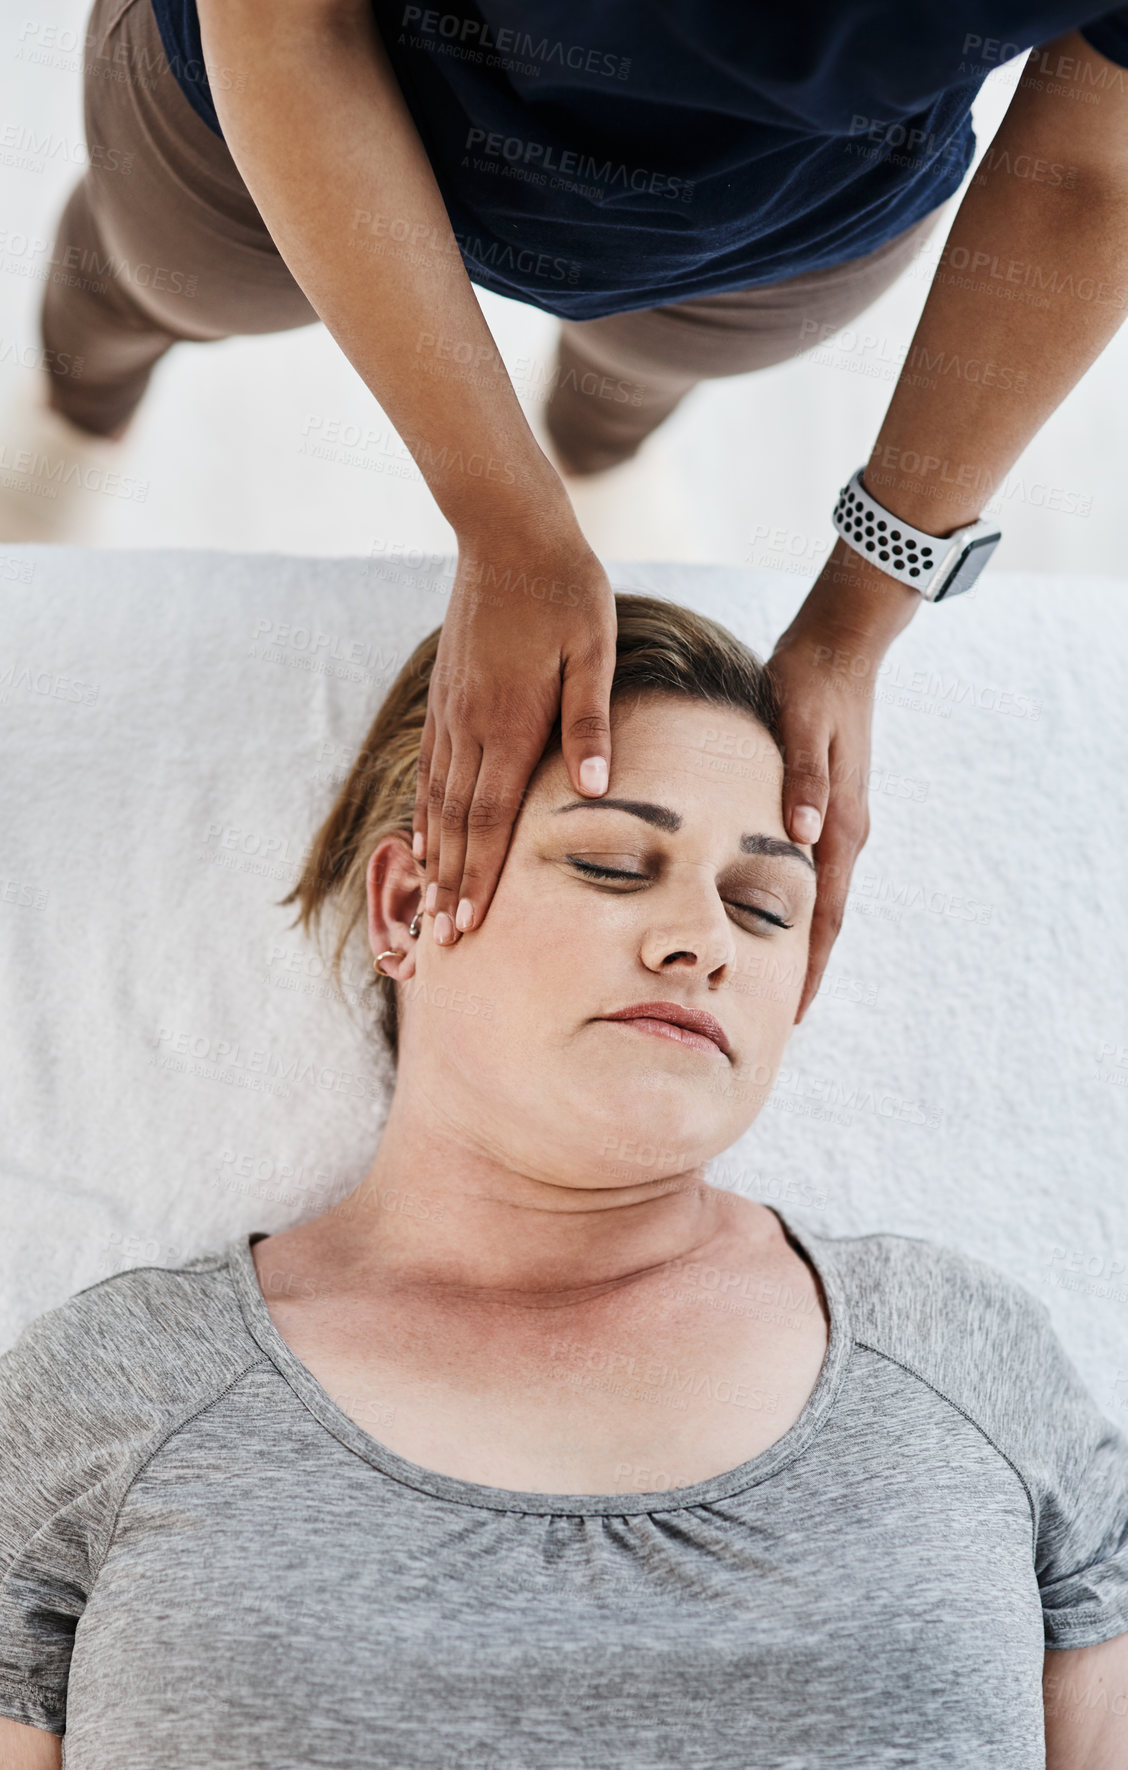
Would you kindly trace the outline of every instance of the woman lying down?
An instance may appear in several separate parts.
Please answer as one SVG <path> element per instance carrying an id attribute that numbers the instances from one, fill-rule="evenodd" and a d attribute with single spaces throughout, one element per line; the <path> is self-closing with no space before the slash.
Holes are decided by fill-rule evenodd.
<path id="1" fill-rule="evenodd" d="M 785 837 L 772 693 L 758 659 L 716 622 L 642 595 L 621 595 L 609 796 L 577 801 L 552 738 L 534 775 L 485 924 L 451 948 L 419 936 L 421 867 L 410 846 L 418 751 L 437 631 L 421 644 L 392 689 L 290 895 L 308 932 L 335 915 L 334 963 L 365 938 L 397 1083 L 371 1171 L 347 1199 L 285 1232 L 244 1234 L 175 1268 L 141 1267 L 111 1275 L 32 1321 L 0 1364 L 0 1765 L 77 1770 L 655 1770 L 1042 1770 L 1122 1770 L 1128 1759 L 1128 1443 L 1099 1412 L 1033 1295 L 987 1263 L 904 1234 L 821 1235 L 787 1213 L 705 1183 L 703 1170 L 758 1118 L 778 1072 L 802 986 L 815 881 L 810 852 Z"/>

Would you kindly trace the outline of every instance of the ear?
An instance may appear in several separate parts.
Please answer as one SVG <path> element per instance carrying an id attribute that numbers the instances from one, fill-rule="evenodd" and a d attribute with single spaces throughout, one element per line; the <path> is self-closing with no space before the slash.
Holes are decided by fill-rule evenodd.
<path id="1" fill-rule="evenodd" d="M 408 837 L 395 833 L 382 839 L 369 858 L 366 873 L 367 909 L 367 931 L 372 957 L 389 950 L 398 950 L 404 957 L 384 960 L 385 973 L 403 982 L 414 974 L 419 940 L 410 936 L 409 925 L 421 905 L 425 867 L 413 857 Z"/>

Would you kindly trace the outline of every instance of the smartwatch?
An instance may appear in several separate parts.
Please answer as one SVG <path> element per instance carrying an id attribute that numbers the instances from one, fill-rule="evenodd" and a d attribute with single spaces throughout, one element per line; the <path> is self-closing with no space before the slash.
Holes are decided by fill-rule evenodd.
<path id="1" fill-rule="evenodd" d="M 1001 530 L 994 522 L 982 520 L 960 528 L 947 537 L 937 537 L 916 529 L 888 511 L 867 492 L 862 483 L 863 466 L 858 469 L 841 492 L 832 517 L 836 530 L 855 550 L 878 565 L 881 569 L 932 602 L 969 590 L 1001 540 Z"/>

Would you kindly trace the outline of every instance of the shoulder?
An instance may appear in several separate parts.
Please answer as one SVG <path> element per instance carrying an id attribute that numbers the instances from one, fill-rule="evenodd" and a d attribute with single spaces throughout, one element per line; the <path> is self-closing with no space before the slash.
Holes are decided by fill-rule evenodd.
<path id="1" fill-rule="evenodd" d="M 886 1231 L 855 1236 L 811 1236 L 812 1252 L 837 1280 L 855 1343 L 901 1365 L 970 1417 L 1008 1457 L 1019 1454 L 1036 1439 L 1048 1407 L 1077 1390 L 1080 1381 L 1054 1329 L 1049 1309 L 1023 1283 L 991 1263 L 950 1244 Z"/>
<path id="2" fill-rule="evenodd" d="M 227 1272 L 227 1255 L 204 1255 L 177 1269 L 134 1268 L 101 1280 L 31 1320 L 0 1359 L 0 1606 L 4 1617 L 0 1677 L 0 1711 L 9 1718 L 60 1733 L 65 1728 L 66 1690 L 75 1631 L 112 1540 L 120 1507 L 132 1480 L 171 1433 L 230 1385 L 261 1356 L 246 1330 Z"/>
<path id="3" fill-rule="evenodd" d="M 828 1236 L 816 1238 L 834 1265 L 847 1292 L 854 1336 L 893 1356 L 943 1357 L 947 1350 L 965 1356 L 968 1336 L 1028 1335 L 1049 1322 L 1049 1310 L 1021 1282 L 993 1264 L 947 1243 L 891 1232 L 876 1232 L 853 1236 Z"/>
<path id="4" fill-rule="evenodd" d="M 28 1322 L 10 1347 L 0 1354 L 0 1397 L 41 1381 L 56 1400 L 70 1391 L 88 1407 L 126 1405 L 130 1398 L 188 1395 L 232 1357 L 231 1344 L 242 1319 L 227 1273 L 227 1250 L 200 1255 L 177 1268 L 141 1266 L 118 1272 L 90 1285 Z M 196 1356 L 184 1357 L 189 1344 Z"/>
<path id="5" fill-rule="evenodd" d="M 62 1508 L 77 1506 L 84 1514 L 86 1549 L 97 1554 L 97 1511 L 105 1508 L 169 1430 L 258 1358 L 226 1275 L 226 1256 L 211 1253 L 175 1269 L 144 1267 L 127 1270 L 99 1281 L 31 1320 L 0 1358 L 0 1570 L 22 1541 Z"/>
<path id="6" fill-rule="evenodd" d="M 854 1345 L 901 1366 L 969 1420 L 1008 1464 L 1024 1488 L 1031 1515 L 1033 1563 L 1041 1597 L 1048 1646 L 1086 1647 L 1128 1630 L 1128 1437 L 1102 1413 L 1054 1328 L 1049 1308 L 1019 1281 L 987 1262 L 944 1243 L 890 1233 L 846 1237 L 811 1235 L 801 1232 L 847 1318 Z"/>
<path id="7" fill-rule="evenodd" d="M 989 1262 L 945 1243 L 892 1233 L 810 1238 L 815 1257 L 833 1270 L 844 1299 L 854 1343 L 902 1366 L 968 1417 L 1019 1472 L 1036 1506 L 1039 1491 L 1083 1468 L 1098 1446 L 1109 1448 L 1124 1469 L 1125 1441 L 1102 1415 L 1056 1331 L 1048 1306 L 1015 1278 Z"/>

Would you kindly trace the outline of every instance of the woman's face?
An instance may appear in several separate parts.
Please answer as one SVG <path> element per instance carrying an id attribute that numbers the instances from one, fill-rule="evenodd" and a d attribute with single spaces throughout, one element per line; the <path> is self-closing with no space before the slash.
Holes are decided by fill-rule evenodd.
<path id="1" fill-rule="evenodd" d="M 542 762 L 533 777 L 483 926 L 446 948 L 436 944 L 428 916 L 417 942 L 392 933 L 383 943 L 408 951 L 401 967 L 398 1091 L 412 1091 L 442 1132 L 523 1173 L 576 1186 L 640 1185 L 697 1167 L 731 1146 L 755 1119 L 774 1081 L 801 995 L 816 886 L 810 851 L 788 841 L 781 817 L 782 762 L 773 740 L 749 714 L 668 695 L 652 694 L 612 706 L 612 773 L 605 798 L 578 799 L 558 753 Z M 705 1011 L 719 1022 L 729 1046 L 691 1044 L 606 1017 L 634 1004 L 661 1001 Z M 388 875 L 379 889 L 369 868 L 370 902 L 396 918 L 422 872 L 398 838 L 391 838 Z"/>

